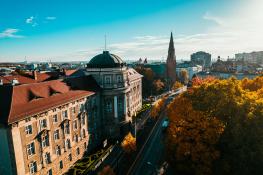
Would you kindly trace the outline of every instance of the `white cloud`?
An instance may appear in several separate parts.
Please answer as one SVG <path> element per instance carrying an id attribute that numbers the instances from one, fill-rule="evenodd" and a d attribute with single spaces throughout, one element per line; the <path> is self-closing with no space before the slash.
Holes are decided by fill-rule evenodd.
<path id="1" fill-rule="evenodd" d="M 34 19 L 36 19 L 32 16 L 28 18 L 27 17 L 26 22 L 28 24 L 32 24 Z"/>
<path id="2" fill-rule="evenodd" d="M 5 30 L 0 33 L 0 38 L 21 38 L 25 36 L 15 34 L 19 32 L 19 29 L 17 29 L 9 28 Z"/>
<path id="3" fill-rule="evenodd" d="M 235 7 L 232 13 L 225 13 L 207 12 L 201 17 L 205 20 L 212 21 L 219 25 L 212 25 L 208 27 L 203 31 L 199 33 L 194 33 L 194 28 L 192 34 L 187 35 L 180 33 L 174 33 L 174 39 L 176 54 L 178 60 L 185 59 L 190 59 L 190 55 L 195 52 L 201 50 L 211 53 L 213 58 L 215 58 L 219 55 L 224 58 L 227 58 L 227 56 L 234 57 L 234 54 L 240 52 L 248 52 L 260 50 L 263 50 L 262 40 L 263 42 L 263 15 L 262 10 L 263 4 L 263 0 L 251 0 L 249 1 L 244 1 Z M 111 53 L 114 53 L 120 56 L 125 60 L 130 59 L 136 59 L 148 57 L 150 59 L 166 59 L 170 34 L 168 30 L 166 36 L 154 36 L 150 35 L 140 36 L 134 36 L 131 40 L 122 42 L 111 43 L 107 47 Z M 88 59 L 102 52 L 103 46 L 94 48 L 84 49 L 80 51 L 75 51 L 51 57 L 63 60 L 83 60 L 88 61 Z"/>
<path id="4" fill-rule="evenodd" d="M 44 19 L 48 20 L 56 20 L 56 17 L 52 16 L 49 16 Z"/>
<path id="5" fill-rule="evenodd" d="M 38 25 L 37 21 L 36 23 L 36 18 L 33 16 L 32 16 L 28 18 L 27 17 L 26 22 L 27 24 L 31 24 L 33 28 L 34 27 Z"/>
<path id="6" fill-rule="evenodd" d="M 191 54 L 197 51 L 202 50 L 211 53 L 213 58 L 215 58 L 220 55 L 222 58 L 234 57 L 234 53 L 258 51 L 263 50 L 262 40 L 263 42 L 263 15 L 262 11 L 263 1 L 259 0 L 252 0 L 248 2 L 240 3 L 232 13 L 219 14 L 206 12 L 203 17 L 204 20 L 209 20 L 214 22 L 219 25 L 212 25 L 202 32 L 204 33 L 195 33 L 187 35 L 174 35 L 174 40 L 177 58 L 179 59 L 189 59 Z M 111 51 L 120 53 L 120 56 L 137 59 L 140 57 L 147 57 L 151 59 L 162 58 L 166 58 L 167 54 L 169 39 L 169 33 L 165 36 L 136 36 L 131 42 L 115 43 L 110 45 L 109 47 Z"/>
<path id="7" fill-rule="evenodd" d="M 206 12 L 203 17 L 203 19 L 215 22 L 216 23 L 219 25 L 224 25 L 224 23 L 223 19 L 222 19 L 219 17 L 212 15 L 208 12 Z"/>

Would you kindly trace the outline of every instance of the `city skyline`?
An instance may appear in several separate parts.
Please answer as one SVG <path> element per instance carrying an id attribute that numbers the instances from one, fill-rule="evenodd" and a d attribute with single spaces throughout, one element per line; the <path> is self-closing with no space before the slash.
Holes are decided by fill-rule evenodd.
<path id="1" fill-rule="evenodd" d="M 0 61 L 24 61 L 26 56 L 27 61 L 87 61 L 104 49 L 104 35 L 107 35 L 107 48 L 110 52 L 118 54 L 126 60 L 148 57 L 150 59 L 165 59 L 167 55 L 167 45 L 169 42 L 170 31 L 174 32 L 175 51 L 178 59 L 190 59 L 191 53 L 201 50 L 211 53 L 213 58 L 219 55 L 225 58 L 228 56 L 233 57 L 235 53 L 256 51 L 263 50 L 260 42 L 263 38 L 262 32 L 263 26 L 260 22 L 263 18 L 260 8 L 263 3 L 258 0 L 246 1 L 239 1 L 235 0 L 230 2 L 225 0 L 219 2 L 206 0 L 201 2 L 196 0 L 190 0 L 186 2 L 181 0 L 171 1 L 133 1 L 133 3 L 122 3 L 118 1 L 103 1 L 99 2 L 83 1 L 68 1 L 61 6 L 62 1 L 58 1 L 54 2 L 48 1 L 37 3 L 33 1 L 14 1 L 2 1 L 0 19 Z"/>

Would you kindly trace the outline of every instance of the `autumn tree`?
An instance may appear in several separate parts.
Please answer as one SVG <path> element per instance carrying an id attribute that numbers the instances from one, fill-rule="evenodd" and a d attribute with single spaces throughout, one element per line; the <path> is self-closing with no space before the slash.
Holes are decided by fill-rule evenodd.
<path id="1" fill-rule="evenodd" d="M 150 116 L 153 118 L 157 118 L 160 114 L 161 111 L 164 107 L 165 102 L 166 98 L 167 97 L 163 97 L 163 98 L 157 100 L 153 105 L 150 112 Z"/>
<path id="2" fill-rule="evenodd" d="M 213 163 L 212 174 L 263 174 L 263 146 L 263 95 L 263 86 L 261 85 L 262 77 L 259 77 L 252 80 L 245 79 L 240 81 L 235 78 L 231 78 L 226 80 L 219 80 L 212 78 L 206 79 L 202 79 L 192 87 L 191 91 L 183 94 L 182 97 L 178 97 L 181 101 L 181 103 L 178 99 L 169 106 L 169 116 L 173 116 L 175 117 L 170 117 L 171 123 L 167 136 L 169 140 L 168 150 L 175 155 L 180 154 L 176 151 L 180 150 L 178 145 L 185 145 L 183 140 L 177 140 L 178 138 L 174 132 L 179 127 L 172 122 L 177 120 L 179 117 L 184 119 L 182 120 L 184 125 L 190 120 L 191 128 L 185 125 L 181 130 L 189 132 L 193 130 L 194 133 L 196 127 L 204 128 L 206 126 L 210 126 L 214 125 L 215 129 L 222 125 L 224 129 L 222 133 L 218 133 L 217 137 L 213 136 L 217 141 L 215 145 L 211 140 L 207 140 L 203 143 L 209 143 L 210 148 L 208 151 L 216 149 L 220 155 L 220 156 L 214 159 L 210 159 Z M 190 133 L 190 136 L 194 135 L 199 139 L 204 136 L 202 131 L 198 134 Z M 191 140 L 189 148 L 196 142 Z M 201 118 L 202 120 L 203 125 L 198 125 Z M 208 132 L 212 136 L 214 132 Z M 211 171 L 206 171 L 207 173 L 211 173 Z M 191 169 L 196 172 L 195 168 Z M 193 163 L 190 158 L 190 163 Z M 187 116 L 187 120 L 184 117 Z M 181 110 L 178 109 L 180 106 Z M 209 123 L 213 121 L 214 123 Z M 211 165 L 210 163 L 206 165 Z"/>
<path id="3" fill-rule="evenodd" d="M 183 84 L 187 84 L 189 80 L 189 74 L 187 70 L 186 69 L 182 69 L 180 72 L 180 77 L 181 81 Z"/>
<path id="4" fill-rule="evenodd" d="M 252 91 L 256 91 L 262 89 L 263 85 L 263 77 L 256 77 L 255 79 L 251 80 L 247 79 L 249 78 L 244 78 L 241 83 L 242 88 L 246 90 Z"/>
<path id="5" fill-rule="evenodd" d="M 121 145 L 123 149 L 126 153 L 131 153 L 135 151 L 136 151 L 136 138 L 133 137 L 131 133 L 128 133 L 123 140 L 121 144 Z"/>
<path id="6" fill-rule="evenodd" d="M 108 165 L 106 166 L 99 172 L 98 171 L 98 175 L 115 175 L 115 174 L 112 168 Z"/>
<path id="7" fill-rule="evenodd" d="M 182 96 L 180 96 L 171 103 L 168 108 L 168 116 L 171 123 L 168 129 L 167 140 L 166 138 L 168 157 L 174 168 L 175 166 L 178 173 L 183 173 L 207 174 L 211 174 L 212 169 L 213 161 L 219 158 L 220 153 L 215 146 L 218 142 L 220 136 L 224 130 L 224 126 L 221 121 L 214 117 L 209 117 L 203 112 L 194 110 L 190 100 Z"/>
<path id="8" fill-rule="evenodd" d="M 209 83 L 215 80 L 216 80 L 216 78 L 212 76 L 208 76 L 204 78 L 203 78 L 196 76 L 194 78 L 193 76 L 192 82 L 192 86 L 198 86 L 204 83 Z"/>
<path id="9" fill-rule="evenodd" d="M 173 91 L 174 89 L 174 91 L 184 86 L 183 85 L 183 84 L 177 81 L 173 84 L 172 89 Z"/>
<path id="10" fill-rule="evenodd" d="M 155 78 L 155 75 L 151 68 L 145 68 L 141 66 L 137 67 L 136 66 L 135 70 L 142 75 L 143 75 L 142 82 L 142 93 L 143 97 L 147 97 L 150 96 L 153 91 L 153 82 Z"/>
<path id="11" fill-rule="evenodd" d="M 165 84 L 164 86 L 164 82 L 163 82 L 159 79 L 155 80 L 154 80 L 153 84 L 154 90 L 155 93 L 156 91 L 156 94 L 160 93 L 164 88 Z"/>

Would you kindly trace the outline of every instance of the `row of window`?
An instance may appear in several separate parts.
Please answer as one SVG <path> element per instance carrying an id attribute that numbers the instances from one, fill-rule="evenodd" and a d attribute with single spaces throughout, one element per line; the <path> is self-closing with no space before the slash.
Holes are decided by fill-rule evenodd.
<path id="1" fill-rule="evenodd" d="M 112 113 L 113 109 L 112 108 L 113 104 L 112 106 L 112 100 L 111 99 L 107 99 L 105 103 L 106 104 L 105 111 L 108 113 Z M 118 105 L 117 103 L 119 111 L 123 111 L 123 97 L 118 97 L 117 101 Z"/>
<path id="2" fill-rule="evenodd" d="M 112 76 L 110 75 L 105 75 L 104 80 L 104 84 L 111 84 L 112 82 Z M 122 75 L 118 75 L 116 76 L 117 82 L 118 83 L 122 83 L 123 82 Z"/>
<path id="3" fill-rule="evenodd" d="M 33 128 L 31 124 L 26 126 L 25 127 L 25 132 L 28 136 L 29 135 L 33 133 Z M 47 121 L 46 119 L 42 119 L 41 121 L 40 119 L 40 128 L 43 129 L 47 127 Z M 84 125 L 85 125 L 86 121 L 86 118 L 84 113 L 82 116 L 81 114 L 81 124 Z M 76 119 L 73 123 L 73 127 L 75 131 L 78 127 L 78 124 Z M 58 122 L 58 118 L 56 113 L 53 117 L 53 122 Z M 69 134 L 69 126 L 66 126 L 66 131 L 67 129 L 66 133 Z"/>
<path id="4" fill-rule="evenodd" d="M 35 160 L 33 163 L 32 161 L 29 165 L 30 174 L 33 174 L 37 172 L 37 163 Z M 46 164 L 50 164 L 51 162 L 51 157 L 49 152 L 46 152 L 44 156 L 44 160 Z M 57 155 L 61 155 L 61 151 L 60 146 L 57 146 L 58 150 L 57 148 L 56 151 Z M 63 162 L 61 159 L 59 162 L 59 169 L 63 169 L 64 165 L 63 167 Z M 72 155 L 71 152 L 68 156 L 69 161 L 72 161 Z M 52 175 L 52 169 L 49 169 L 47 173 L 47 175 Z M 79 155 L 80 154 L 80 150 L 78 147 L 76 150 L 76 155 Z M 84 148 L 86 149 L 86 141 L 84 144 Z"/>
<path id="5" fill-rule="evenodd" d="M 35 154 L 35 146 L 34 142 L 31 142 L 31 143 L 27 145 L 27 154 L 30 156 Z M 49 142 L 49 137 L 50 136 L 46 135 L 42 137 L 41 141 L 42 147 L 46 147 L 50 145 Z M 56 140 L 60 139 L 59 130 L 56 130 L 54 133 L 54 140 Z M 66 142 L 66 148 L 68 149 L 72 148 L 71 147 L 70 139 L 67 139 Z M 57 155 L 61 155 L 61 151 L 60 146 L 56 146 L 56 153 Z M 85 138 L 86 137 L 86 133 L 84 128 L 81 133 L 81 138 Z M 77 139 L 79 138 L 77 134 L 76 133 L 73 137 L 73 140 L 76 142 L 80 141 Z"/>

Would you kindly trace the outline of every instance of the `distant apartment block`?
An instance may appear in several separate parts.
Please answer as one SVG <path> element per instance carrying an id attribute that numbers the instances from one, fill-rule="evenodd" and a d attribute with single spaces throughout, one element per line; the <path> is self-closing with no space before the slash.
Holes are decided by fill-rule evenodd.
<path id="1" fill-rule="evenodd" d="M 211 65 L 211 54 L 201 51 L 194 53 L 191 55 L 191 62 L 195 64 L 203 66 L 205 68 L 209 68 Z"/>
<path id="2" fill-rule="evenodd" d="M 235 54 L 235 59 L 238 61 L 243 61 L 256 64 L 263 64 L 263 51 L 259 51 L 257 52 L 245 53 L 241 53 Z"/>
<path id="3" fill-rule="evenodd" d="M 202 71 L 203 69 L 204 68 L 200 65 L 196 65 L 189 61 L 185 61 L 182 63 L 177 64 L 176 72 L 179 79 L 181 78 L 180 75 L 182 70 L 187 70 L 190 81 L 194 75 Z"/>

